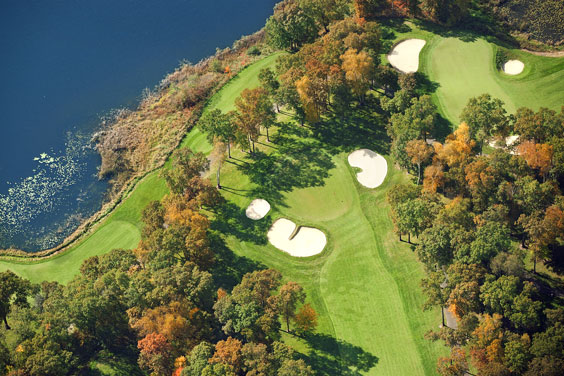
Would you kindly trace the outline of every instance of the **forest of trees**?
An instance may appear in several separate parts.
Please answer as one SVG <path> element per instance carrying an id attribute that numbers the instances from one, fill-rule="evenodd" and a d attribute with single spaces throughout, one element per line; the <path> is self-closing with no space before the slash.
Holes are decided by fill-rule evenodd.
<path id="1" fill-rule="evenodd" d="M 266 41 L 272 49 L 286 49 L 275 70 L 265 69 L 259 73 L 260 88 L 243 90 L 230 113 L 210 109 L 196 121 L 216 148 L 214 158 L 230 158 L 232 145 L 254 154 L 259 135 L 276 125 L 276 110 L 293 116 L 297 125 L 314 125 L 326 116 L 360 108 L 372 110 L 387 126 L 391 157 L 399 167 L 412 174 L 413 183 L 393 187 L 387 196 L 398 239 L 411 243 L 427 274 L 421 285 L 427 298 L 426 307 L 446 307 L 457 319 L 459 329 L 443 328 L 428 333 L 428 340 L 441 340 L 451 347 L 451 356 L 438 359 L 437 370 L 441 375 L 462 375 L 472 366 L 482 375 L 559 375 L 564 367 L 564 310 L 560 307 L 562 293 L 536 272 L 538 263 L 560 274 L 564 265 L 564 111 L 519 109 L 513 116 L 506 113 L 502 102 L 486 94 L 470 100 L 460 116 L 462 122 L 450 135 L 441 137 L 446 124 L 431 99 L 428 80 L 422 73 L 402 74 L 381 63 L 382 31 L 377 19 L 383 16 L 415 16 L 452 27 L 469 16 L 470 0 L 387 1 L 383 0 L 285 0 L 278 4 L 265 26 Z M 0 334 L 0 375 L 42 376 L 95 374 L 92 363 L 116 361 L 125 374 L 180 375 L 248 375 L 313 376 L 312 367 L 280 340 L 282 332 L 300 335 L 316 330 L 317 315 L 299 284 L 285 280 L 277 270 L 265 269 L 241 273 L 231 284 L 222 282 L 220 250 L 225 251 L 220 234 L 211 230 L 209 213 L 219 213 L 225 204 L 221 193 L 220 168 L 215 187 L 200 174 L 210 166 L 206 156 L 181 147 L 172 154 L 171 165 L 161 173 L 170 191 L 161 202 L 151 202 L 143 211 L 142 239 L 135 250 L 117 250 L 85 260 L 78 274 L 67 286 L 48 281 L 36 286 L 9 271 L 0 273 L 0 314 L 4 329 Z M 191 68 L 177 77 L 175 95 L 159 97 L 174 100 L 170 107 L 187 117 L 221 80 L 215 74 Z M 112 145 L 109 153 L 124 163 L 135 155 L 149 156 L 133 147 L 125 160 Z M 184 95 L 199 86 L 193 76 L 208 83 L 193 100 Z M 102 169 L 111 175 L 121 168 L 119 164 Z M 509 135 L 519 135 L 517 143 L 505 145 Z M 119 131 L 105 141 L 118 140 Z"/>

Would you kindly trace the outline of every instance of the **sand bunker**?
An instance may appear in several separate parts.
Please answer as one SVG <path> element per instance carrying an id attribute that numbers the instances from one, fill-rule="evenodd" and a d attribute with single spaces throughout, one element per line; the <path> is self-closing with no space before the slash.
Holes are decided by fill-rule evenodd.
<path id="1" fill-rule="evenodd" d="M 268 213 L 270 209 L 270 204 L 266 200 L 262 199 L 254 199 L 249 205 L 246 210 L 246 216 L 253 220 L 257 220 L 261 219 Z"/>
<path id="2" fill-rule="evenodd" d="M 297 227 L 295 223 L 285 218 L 281 218 L 274 222 L 267 234 L 268 241 L 277 248 L 296 257 L 306 257 L 315 255 L 322 252 L 327 242 L 325 234 L 321 231 L 317 229 L 309 227 Z"/>
<path id="3" fill-rule="evenodd" d="M 519 135 L 512 135 L 505 138 L 505 147 L 511 148 L 519 139 Z M 501 143 L 497 140 L 493 140 L 489 142 L 489 146 L 493 147 L 494 148 L 503 148 L 504 146 L 499 144 Z"/>
<path id="4" fill-rule="evenodd" d="M 419 54 L 426 42 L 425 40 L 419 39 L 408 39 L 399 43 L 395 46 L 387 57 L 391 65 L 395 68 L 404 73 L 410 73 L 418 71 L 419 59 Z"/>
<path id="5" fill-rule="evenodd" d="M 523 71 L 524 67 L 524 63 L 518 60 L 509 60 L 503 65 L 502 70 L 507 74 L 511 75 L 515 75 L 519 74 Z"/>
<path id="6" fill-rule="evenodd" d="M 368 149 L 361 149 L 356 151 L 355 151 L 348 156 L 348 161 L 351 166 L 359 168 L 363 170 L 357 174 L 357 178 L 360 184 L 368 188 L 376 188 L 382 184 L 387 174 L 387 163 L 384 157 Z"/>

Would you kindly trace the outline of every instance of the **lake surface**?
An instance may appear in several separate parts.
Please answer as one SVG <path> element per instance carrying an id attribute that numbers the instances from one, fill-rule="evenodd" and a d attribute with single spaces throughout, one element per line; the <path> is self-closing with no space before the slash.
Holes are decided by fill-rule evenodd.
<path id="1" fill-rule="evenodd" d="M 143 89 L 154 86 L 183 60 L 194 62 L 214 53 L 216 48 L 229 46 L 242 35 L 251 34 L 263 26 L 277 0 L 213 0 L 209 1 L 181 0 L 154 1 L 146 0 L 1 0 L 0 5 L 0 131 L 0 248 L 13 246 L 30 252 L 52 247 L 73 231 L 83 218 L 87 218 L 100 208 L 107 186 L 95 177 L 100 161 L 90 142 L 91 136 L 98 128 L 101 118 L 115 108 L 135 106 Z"/>

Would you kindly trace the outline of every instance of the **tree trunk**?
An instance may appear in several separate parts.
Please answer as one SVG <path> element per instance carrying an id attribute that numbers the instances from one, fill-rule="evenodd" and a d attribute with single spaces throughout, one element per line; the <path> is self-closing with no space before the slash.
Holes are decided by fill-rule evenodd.
<path id="1" fill-rule="evenodd" d="M 254 140 L 250 140 L 252 141 L 252 152 L 254 155 L 255 151 L 255 142 Z"/>
<path id="2" fill-rule="evenodd" d="M 230 142 L 228 141 L 227 145 L 228 149 L 228 157 L 231 158 Z"/>
<path id="3" fill-rule="evenodd" d="M 11 329 L 9 325 L 8 326 L 7 318 L 5 315 L 3 319 L 5 326 L 6 330 L 10 330 Z"/>
<path id="4" fill-rule="evenodd" d="M 286 317 L 287 328 L 287 332 L 290 333 L 289 324 L 289 316 Z"/>
<path id="5" fill-rule="evenodd" d="M 421 176 L 421 163 L 416 164 L 418 165 L 418 176 L 417 185 L 419 185 Z"/>
<path id="6" fill-rule="evenodd" d="M 404 240 L 402 240 L 402 235 L 403 234 L 399 233 L 399 240 L 400 242 Z"/>
<path id="7" fill-rule="evenodd" d="M 411 244 L 410 233 L 409 231 L 408 234 L 408 243 Z"/>
<path id="8" fill-rule="evenodd" d="M 445 325 L 445 321 L 444 308 L 445 307 L 441 306 L 442 322 L 442 326 L 444 327 Z"/>
<path id="9" fill-rule="evenodd" d="M 536 256 L 533 256 L 533 273 L 536 274 L 536 266 L 537 260 Z"/>
<path id="10" fill-rule="evenodd" d="M 218 166 L 217 173 L 216 172 L 217 185 L 217 189 L 221 189 L 222 188 L 220 182 L 220 175 L 221 165 L 221 161 Z"/>
<path id="11" fill-rule="evenodd" d="M 267 126 L 266 130 L 267 138 L 267 142 L 270 142 L 269 135 L 269 129 Z"/>
<path id="12" fill-rule="evenodd" d="M 279 113 L 280 113 L 279 104 L 277 103 L 275 103 L 276 108 L 276 112 Z"/>

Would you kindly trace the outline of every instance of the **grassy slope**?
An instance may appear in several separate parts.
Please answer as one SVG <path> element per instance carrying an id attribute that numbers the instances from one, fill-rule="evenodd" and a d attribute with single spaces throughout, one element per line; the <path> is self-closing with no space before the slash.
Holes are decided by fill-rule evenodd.
<path id="1" fill-rule="evenodd" d="M 0 261 L 0 272 L 9 269 L 33 282 L 40 282 L 46 280 L 65 283 L 71 280 L 79 271 L 80 266 L 83 260 L 89 257 L 106 253 L 113 249 L 120 248 L 130 249 L 136 247 L 140 239 L 141 221 L 141 211 L 150 201 L 162 198 L 167 191 L 164 181 L 159 177 L 159 171 L 155 171 L 143 179 L 128 198 L 106 219 L 89 235 L 83 239 L 80 243 L 61 255 L 41 262 L 25 263 L 19 263 L 4 261 Z M 235 98 L 244 87 L 258 86 L 258 71 L 268 65 L 273 65 L 277 56 L 270 56 L 248 67 L 223 88 L 216 97 L 224 98 L 231 103 L 231 110 Z M 211 147 L 202 134 L 195 128 L 183 141 L 182 146 L 189 146 L 196 151 L 209 152 Z"/>
<path id="2" fill-rule="evenodd" d="M 524 62 L 526 67 L 522 74 L 515 76 L 507 75 L 496 69 L 494 61 L 495 46 L 483 39 L 478 39 L 466 42 L 456 38 L 442 38 L 428 51 L 429 57 L 426 69 L 431 79 L 439 83 L 439 87 L 436 94 L 442 109 L 448 119 L 456 123 L 459 115 L 469 98 L 487 93 L 504 101 L 508 112 L 513 114 L 517 108 L 524 106 L 532 108 L 536 110 L 542 106 L 558 110 L 563 103 L 564 97 L 564 58 L 553 58 L 536 56 L 520 51 L 512 51 Z"/>

